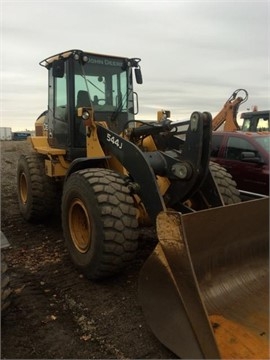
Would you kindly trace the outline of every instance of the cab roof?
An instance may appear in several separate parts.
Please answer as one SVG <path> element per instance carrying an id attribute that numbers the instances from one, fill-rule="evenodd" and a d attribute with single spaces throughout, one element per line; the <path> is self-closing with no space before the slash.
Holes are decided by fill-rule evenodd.
<path id="1" fill-rule="evenodd" d="M 126 57 L 117 56 L 113 55 L 102 54 L 96 53 L 87 52 L 82 50 L 76 49 L 71 49 L 73 50 L 68 50 L 51 56 L 41 61 L 40 62 L 39 64 L 44 67 L 47 67 L 55 61 L 65 58 L 68 58 L 72 56 L 80 56 L 80 57 L 84 55 L 91 55 L 100 56 L 117 58 L 121 59 L 125 59 Z"/>

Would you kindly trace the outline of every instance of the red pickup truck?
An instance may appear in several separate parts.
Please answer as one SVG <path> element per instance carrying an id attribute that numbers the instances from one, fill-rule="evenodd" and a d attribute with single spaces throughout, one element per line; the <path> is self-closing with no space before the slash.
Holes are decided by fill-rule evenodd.
<path id="1" fill-rule="evenodd" d="M 236 182 L 238 189 L 259 194 L 269 195 L 269 163 L 270 141 L 270 133 L 231 132 L 216 131 L 218 132 L 213 132 L 211 152 L 211 160 L 226 168 Z"/>

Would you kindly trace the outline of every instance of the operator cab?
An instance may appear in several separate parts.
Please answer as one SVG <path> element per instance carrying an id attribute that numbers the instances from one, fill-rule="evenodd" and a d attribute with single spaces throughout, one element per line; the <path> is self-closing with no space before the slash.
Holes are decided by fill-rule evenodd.
<path id="1" fill-rule="evenodd" d="M 241 129 L 242 131 L 251 132 L 258 132 L 265 131 L 269 132 L 270 130 L 269 117 L 269 110 L 262 110 L 264 111 L 259 111 L 245 112 L 241 114 L 241 119 L 243 119 L 243 124 Z"/>
<path id="2" fill-rule="evenodd" d="M 46 118 L 46 128 L 48 136 L 48 140 L 51 147 L 62 148 L 66 149 L 71 159 L 80 156 L 84 153 L 86 146 L 87 129 L 82 118 L 79 114 L 78 108 L 92 108 L 94 112 L 94 117 L 95 121 L 103 121 L 107 123 L 108 127 L 116 133 L 120 133 L 124 128 L 126 123 L 134 121 L 134 116 L 138 111 L 138 102 L 137 95 L 133 90 L 133 83 L 132 68 L 135 68 L 135 72 L 137 83 L 142 83 L 142 79 L 139 65 L 140 59 L 130 59 L 96 54 L 84 52 L 80 50 L 71 50 L 53 56 L 40 62 L 40 65 L 46 67 L 49 72 L 48 112 Z"/>

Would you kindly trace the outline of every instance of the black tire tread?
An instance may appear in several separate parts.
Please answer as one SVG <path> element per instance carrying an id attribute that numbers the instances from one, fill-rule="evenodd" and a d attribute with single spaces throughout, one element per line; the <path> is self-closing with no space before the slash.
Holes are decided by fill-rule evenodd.
<path id="1" fill-rule="evenodd" d="M 104 237 L 101 257 L 100 255 L 99 263 L 94 270 L 85 269 L 84 271 L 89 278 L 94 279 L 98 279 L 107 277 L 117 273 L 129 264 L 131 260 L 135 257 L 138 244 L 137 240 L 138 236 L 137 230 L 138 224 L 136 217 L 136 211 L 133 200 L 128 189 L 125 185 L 124 179 L 118 174 L 111 170 L 100 168 L 94 168 L 77 171 L 75 175 L 81 177 L 90 184 L 95 196 L 99 211 L 100 220 Z"/>
<path id="2" fill-rule="evenodd" d="M 11 292 L 10 283 L 10 279 L 8 273 L 8 267 L 3 252 L 1 252 L 1 311 L 3 312 L 9 306 L 11 301 L 10 298 Z"/>
<path id="3" fill-rule="evenodd" d="M 28 155 L 23 155 L 19 158 L 18 167 L 18 172 L 21 171 L 29 172 L 30 180 L 31 194 L 31 198 L 30 202 L 27 206 L 27 208 L 22 204 L 19 196 L 19 201 L 21 212 L 25 219 L 29 221 L 35 221 L 42 220 L 47 217 L 50 216 L 57 206 L 57 203 L 60 204 L 60 198 L 58 195 L 57 186 L 55 180 L 46 175 L 45 170 L 45 166 L 44 157 L 40 154 L 36 153 L 32 153 Z M 17 193 L 19 194 L 19 188 Z"/>
<path id="4" fill-rule="evenodd" d="M 104 169 L 92 169 L 85 177 L 89 182 L 95 192 L 101 211 L 101 218 L 104 225 L 105 238 L 104 247 L 104 255 L 102 260 L 98 277 L 104 277 L 116 273 L 134 258 L 137 248 L 137 228 L 136 211 L 133 205 L 133 201 L 122 177 L 116 173 L 112 171 Z M 112 212 L 107 215 L 106 207 L 114 207 Z"/>
<path id="5" fill-rule="evenodd" d="M 222 196 L 225 205 L 227 205 L 241 202 L 240 194 L 236 183 L 233 179 L 231 175 L 225 168 L 218 164 L 214 162 L 210 161 L 209 167 L 217 185 L 220 193 Z"/>

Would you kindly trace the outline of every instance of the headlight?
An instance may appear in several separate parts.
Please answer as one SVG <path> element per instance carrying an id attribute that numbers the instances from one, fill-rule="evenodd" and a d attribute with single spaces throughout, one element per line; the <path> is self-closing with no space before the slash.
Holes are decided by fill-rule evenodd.
<path id="1" fill-rule="evenodd" d="M 84 120 L 88 120 L 90 116 L 89 112 L 88 111 L 84 111 L 82 114 L 83 121 Z"/>

